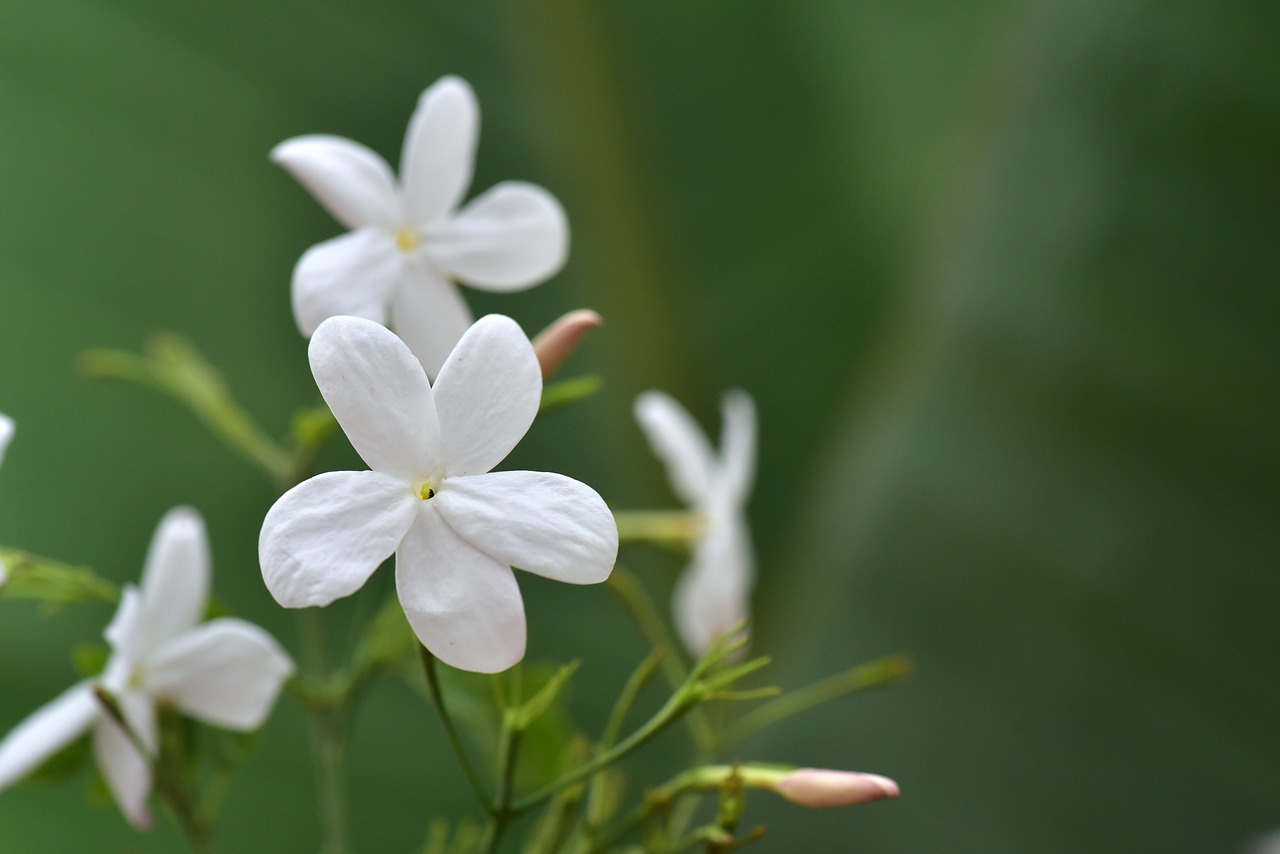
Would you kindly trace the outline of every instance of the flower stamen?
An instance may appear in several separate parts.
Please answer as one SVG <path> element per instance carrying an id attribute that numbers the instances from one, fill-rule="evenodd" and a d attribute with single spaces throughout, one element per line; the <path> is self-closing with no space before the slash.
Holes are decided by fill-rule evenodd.
<path id="1" fill-rule="evenodd" d="M 420 244 L 420 240 L 418 235 L 406 229 L 400 229 L 395 234 L 395 240 L 399 249 L 404 252 L 410 252 L 418 248 Z"/>
<path id="2" fill-rule="evenodd" d="M 419 498 L 423 500 L 428 500 L 434 497 L 435 493 L 432 481 L 424 481 L 418 486 L 417 493 Z"/>

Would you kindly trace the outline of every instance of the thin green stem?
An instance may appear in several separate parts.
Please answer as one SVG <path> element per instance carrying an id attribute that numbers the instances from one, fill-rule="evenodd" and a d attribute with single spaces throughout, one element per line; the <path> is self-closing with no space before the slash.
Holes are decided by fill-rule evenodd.
<path id="1" fill-rule="evenodd" d="M 842 672 L 783 695 L 754 709 L 728 729 L 722 738 L 722 744 L 736 743 L 788 717 L 846 695 L 887 685 L 905 677 L 911 670 L 910 660 L 903 655 L 893 655 Z"/>
<path id="2" fill-rule="evenodd" d="M 511 812 L 519 814 L 538 806 L 553 797 L 562 790 L 588 777 L 619 760 L 647 742 L 678 720 L 692 708 L 694 701 L 686 685 L 683 690 L 678 690 L 650 720 L 624 740 L 558 780 L 531 794 L 516 800 L 511 805 Z"/>
<path id="3" fill-rule="evenodd" d="M 673 689 L 683 685 L 689 674 L 682 664 L 676 643 L 668 631 L 652 600 L 636 576 L 619 563 L 614 569 L 607 582 L 608 586 L 619 598 L 635 620 L 643 635 L 652 647 L 663 651 L 661 662 L 665 674 Z M 699 753 L 710 755 L 714 750 L 716 738 L 705 715 L 700 709 L 694 709 L 688 719 Z"/>
<path id="4" fill-rule="evenodd" d="M 620 542 L 651 542 L 669 544 L 688 544 L 704 534 L 707 520 L 700 514 L 686 511 L 616 511 L 614 514 L 618 529 Z"/>
<path id="5" fill-rule="evenodd" d="M 517 759 L 522 732 L 514 723 L 512 710 L 508 710 L 504 715 L 504 720 L 498 746 L 498 788 L 488 818 L 480 850 L 484 854 L 492 854 L 496 849 L 498 842 L 514 814 L 511 810 L 511 803 Z"/>
<path id="6" fill-rule="evenodd" d="M 448 740 L 461 766 L 468 783 L 487 814 L 492 815 L 493 811 L 492 802 L 462 742 L 446 707 L 438 676 L 434 655 L 419 643 L 419 651 L 430 696 L 440 718 Z"/>
<path id="7" fill-rule="evenodd" d="M 346 854 L 349 845 L 345 783 L 346 746 L 345 741 L 345 714 L 346 694 L 340 690 L 333 690 L 326 673 L 322 617 L 317 609 L 304 609 L 298 612 L 300 643 L 304 668 L 323 689 L 310 695 L 305 706 L 311 725 L 311 737 L 317 801 L 323 833 L 322 851 L 326 854 Z"/>

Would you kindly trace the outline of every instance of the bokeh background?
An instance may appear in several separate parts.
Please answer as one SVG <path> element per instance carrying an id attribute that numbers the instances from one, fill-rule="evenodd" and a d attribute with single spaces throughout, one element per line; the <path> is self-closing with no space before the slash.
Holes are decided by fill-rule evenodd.
<path id="1" fill-rule="evenodd" d="M 901 802 L 821 815 L 757 797 L 751 811 L 773 829 L 760 851 L 1232 852 L 1280 822 L 1280 180 L 1280 68 L 1274 3 L 1060 0 L 703 2 L 525 2 L 0 0 L 0 405 L 20 426 L 0 476 L 0 541 L 135 580 L 154 524 L 175 503 L 196 504 L 212 530 L 218 591 L 296 650 L 296 622 L 267 596 L 256 569 L 256 531 L 274 493 L 260 473 L 225 450 L 178 405 L 144 389 L 83 379 L 73 362 L 89 346 L 138 348 L 159 329 L 184 334 L 224 371 L 239 400 L 274 434 L 316 396 L 288 306 L 288 274 L 303 249 L 342 230 L 265 153 L 284 137 L 323 130 L 364 141 L 394 162 L 417 93 L 445 72 L 466 76 L 481 98 L 483 126 L 473 192 L 510 177 L 542 182 L 566 204 L 574 233 L 570 264 L 554 281 L 517 296 L 470 295 L 477 310 L 512 313 L 531 333 L 569 307 L 594 306 L 608 321 L 567 368 L 604 374 L 604 393 L 539 425 L 509 465 L 559 470 L 591 482 L 616 507 L 675 506 L 629 415 L 635 393 L 667 388 L 715 431 L 721 390 L 746 387 L 760 404 L 762 452 L 751 517 L 762 570 L 756 594 L 756 648 L 775 654 L 774 681 L 790 687 L 880 654 L 908 652 L 918 668 L 911 682 L 821 708 L 747 744 L 743 757 L 879 771 L 902 782 Z M 433 813 L 465 814 L 471 803 L 434 720 L 412 689 L 391 681 L 370 697 L 352 739 L 352 821 L 361 852 L 411 851 Z M 231 798 L 219 837 L 222 851 L 314 852 L 319 841 L 303 716 L 283 703 Z M 524 576 L 534 659 L 586 658 L 572 697 L 574 717 L 594 730 L 641 647 L 607 592 L 539 583 Z M 0 794 L 0 851 L 181 851 L 167 818 L 149 835 L 134 834 L 109 803 L 87 807 L 84 777 L 58 787 L 22 786 Z M 97 637 L 110 609 L 83 606 L 49 616 L 27 603 L 0 603 L 0 729 L 7 729 L 76 678 L 67 649 Z M 662 591 L 681 561 L 633 548 L 623 556 Z M 652 784 L 684 746 L 676 731 L 635 775 Z M 331 468 L 357 464 L 341 440 L 322 461 Z"/>

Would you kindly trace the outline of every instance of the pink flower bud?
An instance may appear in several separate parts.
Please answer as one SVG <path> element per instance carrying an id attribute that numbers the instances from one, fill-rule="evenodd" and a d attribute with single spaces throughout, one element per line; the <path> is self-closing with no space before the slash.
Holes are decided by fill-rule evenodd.
<path id="1" fill-rule="evenodd" d="M 788 774 L 776 783 L 776 790 L 786 798 L 799 805 L 812 808 L 826 808 L 854 806 L 888 798 L 898 798 L 901 792 L 895 781 L 879 775 L 824 769 L 799 769 Z"/>
<path id="2" fill-rule="evenodd" d="M 586 309 L 580 309 L 565 314 L 536 336 L 533 342 L 534 349 L 541 367 L 544 381 L 551 378 L 580 344 L 590 330 L 603 324 L 602 318 L 596 312 Z"/>

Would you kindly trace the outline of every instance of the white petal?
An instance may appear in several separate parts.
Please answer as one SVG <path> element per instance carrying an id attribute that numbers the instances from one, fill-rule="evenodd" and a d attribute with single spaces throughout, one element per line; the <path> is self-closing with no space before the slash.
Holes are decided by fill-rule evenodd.
<path id="1" fill-rule="evenodd" d="M 323 606 L 357 591 L 384 560 L 393 553 L 413 521 L 418 500 L 403 481 L 377 472 L 328 472 L 304 481 L 279 498 L 265 516 L 259 542 L 259 556 L 265 584 L 278 603 L 285 607 Z"/>
<path id="2" fill-rule="evenodd" d="M 272 707 L 284 682 L 295 671 L 292 661 L 275 640 L 259 627 L 239 619 L 223 618 L 201 625 L 169 643 L 153 658 L 147 677 L 147 689 L 156 697 L 171 701 L 184 713 L 221 727 L 240 730 L 252 730 L 261 726 Z"/>
<path id="3" fill-rule="evenodd" d="M 432 259 L 453 278 L 473 286 L 492 291 L 514 291 L 532 286 L 554 275 L 564 264 L 568 249 L 568 223 L 561 204 L 547 190 L 532 184 L 511 181 L 498 184 L 466 205 L 456 216 L 430 230 L 427 246 Z"/>
<path id="4" fill-rule="evenodd" d="M 109 662 L 103 680 L 111 691 L 122 690 L 137 654 L 142 612 L 140 591 L 134 585 L 126 584 L 122 591 L 120 603 L 111 621 L 104 631 L 104 636 L 115 653 Z"/>
<path id="5" fill-rule="evenodd" d="M 15 425 L 12 419 L 0 413 L 0 462 L 2 462 L 6 450 L 13 436 L 15 429 Z"/>
<path id="6" fill-rule="evenodd" d="M 141 753 L 130 738 L 114 720 L 104 714 L 94 732 L 93 744 L 96 761 L 116 801 L 125 817 L 137 828 L 150 828 L 152 822 L 150 813 L 147 807 L 147 799 L 152 786 L 152 771 L 149 759 Z"/>
<path id="7" fill-rule="evenodd" d="M 541 370 L 531 343 L 513 319 L 500 315 L 489 315 L 474 323 L 459 342 L 440 371 L 434 387 L 445 471 L 449 475 L 480 474 L 489 471 L 506 457 L 529 429 L 538 411 L 542 388 Z"/>
<path id="8" fill-rule="evenodd" d="M 145 656 L 165 642 L 196 625 L 203 618 L 211 583 L 211 559 L 205 526 L 199 514 L 191 507 L 178 507 L 169 511 L 161 521 L 149 547 L 140 587 L 140 605 L 134 654 Z"/>
<path id="9" fill-rule="evenodd" d="M 479 110 L 474 93 L 468 84 L 460 78 L 447 76 L 437 81 L 422 94 L 409 124 L 403 148 L 400 172 L 409 220 L 415 224 L 428 225 L 442 218 L 458 205 L 470 183 L 478 134 Z"/>
<path id="10" fill-rule="evenodd" d="M 599 583 L 607 579 L 617 558 L 618 534 L 615 519 L 603 500 L 593 489 L 575 480 L 555 473 L 517 471 L 449 478 L 432 501 L 449 526 L 465 540 L 500 562 L 560 581 L 577 584 Z"/>
<path id="11" fill-rule="evenodd" d="M 304 337 L 311 337 L 321 322 L 330 317 L 342 315 L 361 317 L 385 325 L 388 305 L 406 273 L 407 262 L 404 253 L 399 250 L 392 235 L 380 229 L 360 229 L 315 245 L 305 252 L 294 268 L 292 280 L 292 304 L 295 320 Z"/>
<path id="12" fill-rule="evenodd" d="M 444 278 L 424 260 L 412 261 L 404 283 L 395 293 L 392 305 L 392 319 L 394 329 L 418 359 L 429 377 L 435 378 L 451 351 L 472 323 L 472 314 L 457 287 Z"/>
<path id="13" fill-rule="evenodd" d="M 89 729 L 98 718 L 100 709 L 88 682 L 82 682 L 63 692 L 60 696 L 31 714 L 0 742 L 0 789 L 6 788 L 33 771 L 49 758 Z"/>
<path id="14" fill-rule="evenodd" d="M 506 670 L 525 656 L 526 628 L 522 598 L 512 570 L 466 543 L 447 524 L 427 501 L 421 508 L 418 519 L 397 551 L 396 574 L 398 596 L 409 622 L 420 641 L 437 657 L 453 667 L 469 671 L 491 673 Z"/>
<path id="15" fill-rule="evenodd" d="M 314 334 L 308 352 L 316 384 L 351 443 L 370 468 L 409 481 L 432 474 L 439 464 L 438 426 L 431 388 L 421 365 L 398 336 L 374 322 L 354 317 L 334 317 L 324 322 Z"/>
<path id="16" fill-rule="evenodd" d="M 694 560 L 677 583 L 673 595 L 673 608 L 676 628 L 689 651 L 696 656 L 702 656 L 715 640 L 732 630 L 749 616 L 749 597 L 754 575 L 754 560 L 750 541 L 745 528 L 739 520 L 714 520 L 707 536 L 695 546 Z"/>
<path id="17" fill-rule="evenodd" d="M 637 397 L 634 409 L 635 415 L 655 454 L 665 463 L 671 485 L 676 495 L 688 504 L 700 505 L 710 497 L 715 460 L 707 439 L 687 411 L 671 397 L 659 391 L 647 391 Z"/>
<path id="18" fill-rule="evenodd" d="M 745 391 L 733 390 L 725 395 L 722 401 L 722 423 L 720 489 L 730 501 L 740 506 L 750 494 L 755 475 L 757 450 L 757 416 L 753 399 Z"/>
<path id="19" fill-rule="evenodd" d="M 405 224 L 400 196 L 390 169 L 382 158 L 366 147 L 345 138 L 327 135 L 309 135 L 290 139 L 277 145 L 271 152 L 271 159 L 285 168 L 341 223 L 352 229 L 375 226 L 394 231 Z"/>

